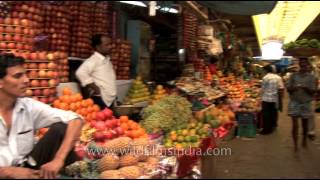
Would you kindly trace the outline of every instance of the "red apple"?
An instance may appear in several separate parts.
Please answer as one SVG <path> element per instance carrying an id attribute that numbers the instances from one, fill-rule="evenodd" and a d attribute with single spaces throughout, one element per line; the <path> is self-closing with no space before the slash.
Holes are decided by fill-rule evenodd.
<path id="1" fill-rule="evenodd" d="M 112 124 L 113 127 L 116 127 L 118 124 L 118 120 L 117 119 L 114 119 L 110 120 Z"/>
<path id="2" fill-rule="evenodd" d="M 121 127 L 117 127 L 115 130 L 119 136 L 124 135 L 124 131 Z"/>
<path id="3" fill-rule="evenodd" d="M 96 119 L 99 121 L 105 121 L 106 118 L 104 113 L 103 112 L 100 112 L 96 113 Z"/>
<path id="4" fill-rule="evenodd" d="M 52 79 L 50 79 L 49 82 L 49 86 L 52 87 L 59 85 L 58 84 L 56 80 Z"/>
<path id="5" fill-rule="evenodd" d="M 51 62 L 49 63 L 48 63 L 47 67 L 48 65 L 48 69 L 55 69 L 57 66 L 55 63 Z"/>
<path id="6" fill-rule="evenodd" d="M 16 44 L 14 43 L 8 43 L 7 45 L 8 49 L 15 49 L 16 48 Z"/>
<path id="7" fill-rule="evenodd" d="M 35 89 L 37 90 L 33 90 L 33 95 L 36 96 L 41 96 L 42 93 L 40 89 Z"/>
<path id="8" fill-rule="evenodd" d="M 1 42 L 0 45 L 0 49 L 7 49 L 7 44 L 5 42 Z"/>
<path id="9" fill-rule="evenodd" d="M 57 89 L 54 88 L 50 89 L 50 95 L 55 96 L 56 96 L 57 91 L 55 90 Z"/>
<path id="10" fill-rule="evenodd" d="M 105 114 L 106 119 L 111 119 L 113 115 L 113 113 L 110 109 L 106 108 L 103 110 L 104 116 Z"/>
<path id="11" fill-rule="evenodd" d="M 39 99 L 40 101 L 46 104 L 48 104 L 48 98 L 43 97 Z"/>
<path id="12" fill-rule="evenodd" d="M 37 73 L 39 73 L 39 77 L 42 78 L 46 78 L 47 76 L 47 75 L 46 71 L 42 70 L 41 70 Z"/>
<path id="13" fill-rule="evenodd" d="M 50 89 L 43 89 L 42 91 L 42 95 L 45 96 L 50 96 L 51 92 Z"/>
<path id="14" fill-rule="evenodd" d="M 49 103 L 53 103 L 56 99 L 56 97 L 52 97 L 52 96 L 48 98 L 49 102 Z"/>
<path id="15" fill-rule="evenodd" d="M 4 36 L 4 40 L 7 41 L 12 41 L 13 39 L 11 35 L 9 34 L 5 34 Z"/>
<path id="16" fill-rule="evenodd" d="M 108 130 L 104 130 L 103 132 L 104 134 L 104 138 L 108 140 L 111 140 L 113 138 L 113 134 L 109 131 Z"/>
<path id="17" fill-rule="evenodd" d="M 54 75 L 53 71 L 48 71 L 47 73 L 47 77 L 50 78 L 54 78 L 55 73 Z"/>
<path id="18" fill-rule="evenodd" d="M 47 69 L 48 67 L 47 68 L 47 63 L 41 63 L 38 65 L 39 69 Z M 41 60 L 43 60 L 42 58 Z"/>
<path id="19" fill-rule="evenodd" d="M 114 128 L 113 127 L 113 124 L 111 120 L 106 120 L 105 122 L 105 126 L 110 129 Z"/>
<path id="20" fill-rule="evenodd" d="M 39 80 L 32 80 L 30 83 L 31 87 L 39 87 L 40 85 L 40 84 Z"/>
<path id="21" fill-rule="evenodd" d="M 43 87 L 49 87 L 49 84 L 47 80 L 41 80 L 40 82 L 40 86 Z"/>
<path id="22" fill-rule="evenodd" d="M 105 128 L 105 123 L 102 121 L 97 121 L 94 128 L 98 130 L 104 130 Z"/>
<path id="23" fill-rule="evenodd" d="M 29 65 L 29 69 L 38 69 L 38 67 L 37 63 L 30 63 Z"/>

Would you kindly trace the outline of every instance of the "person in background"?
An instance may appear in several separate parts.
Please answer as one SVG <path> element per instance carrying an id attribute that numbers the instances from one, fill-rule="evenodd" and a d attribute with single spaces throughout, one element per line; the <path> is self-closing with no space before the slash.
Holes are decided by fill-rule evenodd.
<path id="1" fill-rule="evenodd" d="M 117 93 L 116 88 L 116 75 L 111 62 L 109 54 L 111 53 L 111 39 L 105 35 L 97 34 L 92 37 L 92 46 L 95 51 L 78 69 L 76 72 L 76 77 L 80 80 L 81 84 L 87 91 L 90 97 L 94 100 L 95 104 L 99 105 L 103 109 L 106 107 L 111 107 L 116 98 Z"/>
<path id="2" fill-rule="evenodd" d="M 290 77 L 288 81 L 287 88 L 290 97 L 290 101 L 288 107 L 288 114 L 292 119 L 292 133 L 294 144 L 295 151 L 298 151 L 298 132 L 299 128 L 298 119 L 301 118 L 303 127 L 303 137 L 302 146 L 307 147 L 308 122 L 310 118 L 312 118 L 313 114 L 312 107 L 312 102 L 314 99 L 314 95 L 316 91 L 317 87 L 317 78 L 310 73 L 311 67 L 310 62 L 309 64 L 308 58 L 300 57 L 299 60 L 299 72 L 293 73 Z"/>
<path id="3" fill-rule="evenodd" d="M 5 178 L 23 179 L 26 178 L 58 178 L 58 173 L 63 167 L 72 163 L 78 159 L 77 155 L 73 152 L 74 146 L 80 135 L 83 121 L 80 116 L 70 111 L 65 111 L 53 108 L 48 105 L 32 99 L 25 97 L 27 88 L 29 84 L 29 80 L 26 75 L 26 71 L 23 66 L 24 58 L 14 56 L 13 54 L 1 54 L 0 57 L 0 179 Z M 34 135 L 39 128 L 50 127 L 46 134 L 40 139 L 35 146 Z"/>
<path id="4" fill-rule="evenodd" d="M 262 96 L 262 117 L 263 129 L 260 134 L 268 134 L 272 133 L 277 126 L 278 116 L 278 109 L 280 105 L 279 98 L 280 100 L 283 95 L 284 85 L 282 79 L 279 75 L 276 74 L 276 67 L 273 65 L 269 65 L 263 68 L 267 71 L 267 74 L 263 77 L 262 82 L 262 86 L 261 90 Z"/>
<path id="5" fill-rule="evenodd" d="M 217 67 L 216 63 L 218 62 L 218 57 L 216 56 L 210 56 L 209 62 L 211 63 L 208 65 L 210 72 L 212 75 L 216 75 L 217 73 Z"/>

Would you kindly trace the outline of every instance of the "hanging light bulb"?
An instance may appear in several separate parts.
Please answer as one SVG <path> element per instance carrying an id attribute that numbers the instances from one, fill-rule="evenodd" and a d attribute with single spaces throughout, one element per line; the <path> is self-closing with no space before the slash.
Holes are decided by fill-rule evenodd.
<path id="1" fill-rule="evenodd" d="M 155 16 L 156 14 L 156 8 L 157 2 L 155 1 L 150 1 L 149 4 L 149 15 L 151 16 Z"/>

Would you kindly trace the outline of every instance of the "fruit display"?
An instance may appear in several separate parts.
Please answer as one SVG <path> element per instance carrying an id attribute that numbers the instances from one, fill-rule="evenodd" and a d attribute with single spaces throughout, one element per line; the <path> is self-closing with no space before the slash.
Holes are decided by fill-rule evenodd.
<path id="1" fill-rule="evenodd" d="M 124 99 L 124 104 L 136 104 L 141 102 L 145 102 L 149 100 L 150 98 L 150 94 L 149 90 L 145 84 L 143 82 L 141 77 L 140 76 L 136 76 L 138 77 L 132 82 L 131 88 L 130 86 L 127 96 Z"/>
<path id="2" fill-rule="evenodd" d="M 64 87 L 62 91 L 62 95 L 56 100 L 53 103 L 53 107 L 64 110 L 76 112 L 76 113 L 81 115 L 87 122 L 89 122 L 96 118 L 97 113 L 100 111 L 100 107 L 97 105 L 95 105 L 92 99 L 83 99 L 82 95 L 79 93 L 73 93 L 71 89 L 67 87 Z"/>
<path id="3" fill-rule="evenodd" d="M 181 129 L 173 130 L 165 136 L 164 141 L 164 146 L 167 148 L 172 148 L 172 147 L 177 149 L 190 148 L 196 148 L 200 146 L 201 140 L 201 139 L 206 138 L 210 136 L 211 128 L 210 124 L 205 124 L 201 122 L 193 121 L 194 122 L 191 121 L 187 126 L 186 128 Z"/>
<path id="4" fill-rule="evenodd" d="M 71 57 L 88 58 L 90 55 L 92 50 L 90 44 L 90 40 L 91 36 L 90 31 L 90 15 L 92 10 L 94 6 L 94 4 L 90 2 L 69 2 L 71 3 L 70 8 L 71 16 L 71 41 L 69 49 L 70 51 L 69 53 Z"/>
<path id="5" fill-rule="evenodd" d="M 157 85 L 155 90 L 154 91 L 152 95 L 151 102 L 151 104 L 154 104 L 160 100 L 168 95 L 166 91 L 163 87 L 162 85 Z"/>
<path id="6" fill-rule="evenodd" d="M 112 43 L 112 47 L 111 60 L 113 64 L 114 68 L 116 72 L 117 78 L 119 80 L 126 80 L 130 79 L 130 72 L 131 52 L 131 43 L 127 41 L 119 39 L 117 39 Z"/>
<path id="7" fill-rule="evenodd" d="M 290 42 L 286 44 L 283 45 L 283 48 L 284 50 L 298 48 L 320 48 L 320 41 L 316 39 L 310 39 L 312 40 L 306 39 L 300 39 L 302 40 L 293 41 L 295 42 Z"/>
<path id="8" fill-rule="evenodd" d="M 148 133 L 157 133 L 162 131 L 169 132 L 170 130 L 185 126 L 192 118 L 192 113 L 191 109 L 192 105 L 185 98 L 175 95 L 171 95 L 166 97 L 165 97 L 153 105 L 151 105 L 143 109 L 143 119 L 140 123 L 142 127 L 146 129 Z"/>
<path id="9" fill-rule="evenodd" d="M 238 112 L 257 112 L 261 111 L 261 104 L 259 100 L 251 98 L 247 98 L 243 100 L 240 105 L 235 111 Z"/>
<path id="10" fill-rule="evenodd" d="M 242 101 L 245 97 L 246 99 L 246 95 L 244 91 L 243 86 L 244 82 L 242 80 L 234 78 L 236 77 L 232 75 L 228 75 L 230 76 L 224 77 L 219 79 L 220 83 L 220 87 L 225 90 L 226 94 L 227 92 L 227 97 L 232 101 Z"/>
<path id="11" fill-rule="evenodd" d="M 234 113 L 228 105 L 220 105 L 218 106 L 211 106 L 203 110 L 199 111 L 198 110 L 195 114 L 195 117 L 197 120 L 201 122 L 210 124 L 213 129 L 217 128 L 223 124 L 227 124 L 234 121 L 235 119 L 235 115 Z"/>
<path id="12" fill-rule="evenodd" d="M 91 18 L 90 23 L 91 21 L 91 26 L 92 28 L 90 29 L 92 34 L 104 34 L 108 36 L 109 36 L 108 31 L 109 26 L 110 22 L 110 18 L 108 15 L 109 10 L 110 6 L 107 2 L 96 2 L 92 11 Z"/>
<path id="13" fill-rule="evenodd" d="M 68 1 L 64 1 L 63 3 L 52 3 L 49 5 L 44 6 L 45 13 L 44 16 L 44 32 L 47 36 L 48 34 L 49 49 L 53 51 L 57 51 L 68 52 L 69 45 L 70 41 L 69 36 L 70 38 L 70 30 L 71 16 L 70 12 L 66 7 L 70 6 Z"/>
<path id="14" fill-rule="evenodd" d="M 61 52 L 57 51 L 56 53 L 55 51 L 55 55 L 60 58 L 57 61 L 57 69 L 59 76 L 60 79 L 59 79 L 61 83 L 64 83 L 69 82 L 69 76 L 70 72 L 69 71 L 69 67 L 68 54 L 65 52 Z"/>
<path id="15" fill-rule="evenodd" d="M 28 34 L 32 36 L 38 35 L 44 32 L 43 22 L 44 20 L 44 10 L 43 6 L 44 6 L 41 2 L 37 1 L 27 1 L 29 2 L 23 1 L 14 1 L 12 4 L 12 9 L 10 14 L 11 18 L 15 19 L 19 19 L 21 20 L 25 19 L 31 22 L 34 29 L 23 29 L 23 34 Z"/>
<path id="16" fill-rule="evenodd" d="M 39 52 L 34 52 L 30 54 L 30 57 L 28 57 L 24 66 L 27 71 L 27 75 L 30 80 L 30 84 L 27 90 L 26 95 L 29 97 L 33 97 L 33 99 L 38 100 L 44 103 L 49 104 L 53 103 L 56 98 L 56 88 L 60 82 L 57 79 L 59 75 L 57 69 L 57 59 L 60 58 L 55 56 L 52 52 L 41 51 Z"/>

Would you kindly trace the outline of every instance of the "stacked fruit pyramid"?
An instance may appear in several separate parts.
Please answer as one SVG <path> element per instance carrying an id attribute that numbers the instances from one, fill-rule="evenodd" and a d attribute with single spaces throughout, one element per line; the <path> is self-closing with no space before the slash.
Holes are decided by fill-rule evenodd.
<path id="1" fill-rule="evenodd" d="M 143 82 L 141 77 L 139 76 L 137 76 L 137 77 L 133 82 L 126 97 L 124 99 L 124 104 L 135 104 L 137 103 L 149 101 L 150 97 L 150 93 L 148 88 L 147 87 Z"/>
<path id="2" fill-rule="evenodd" d="M 108 36 L 108 30 L 111 18 L 108 15 L 109 10 L 110 6 L 108 2 L 96 2 L 93 9 L 92 8 L 91 19 L 91 26 L 92 28 L 90 29 L 92 34 L 104 34 Z"/>
<path id="3" fill-rule="evenodd" d="M 30 53 L 30 57 L 27 57 L 27 61 L 24 65 L 27 70 L 27 74 L 30 80 L 30 86 L 27 91 L 27 96 L 32 97 L 35 99 L 47 104 L 51 104 L 56 98 L 56 88 L 58 85 L 59 81 L 55 80 L 58 78 L 57 65 L 57 59 L 60 57 L 55 56 L 54 53 L 50 53 L 43 51 L 39 52 Z"/>
<path id="4" fill-rule="evenodd" d="M 112 49 L 111 60 L 116 71 L 117 79 L 120 80 L 126 80 L 130 79 L 130 71 L 131 51 L 131 46 L 130 42 L 124 40 L 118 39 L 114 41 L 112 45 Z"/>
<path id="5" fill-rule="evenodd" d="M 155 90 L 154 91 L 152 95 L 151 102 L 151 104 L 154 104 L 160 100 L 168 95 L 166 91 L 163 87 L 162 85 L 157 85 Z"/>
<path id="6" fill-rule="evenodd" d="M 70 41 L 70 31 L 71 15 L 70 11 L 65 7 L 69 6 L 69 2 L 67 1 L 63 1 L 65 2 L 56 3 L 52 3 L 44 7 L 45 11 L 44 20 L 45 18 L 44 25 L 44 32 L 48 35 L 49 49 L 53 51 L 57 51 L 68 52 L 69 45 Z"/>
<path id="7" fill-rule="evenodd" d="M 58 51 L 56 52 L 55 53 L 56 57 L 59 57 L 57 61 L 57 65 L 58 65 L 57 69 L 59 76 L 59 80 L 62 84 L 63 83 L 69 82 L 69 76 L 70 72 L 69 71 L 69 67 L 68 62 L 69 64 L 68 58 L 68 54 L 66 52 L 62 52 Z"/>

